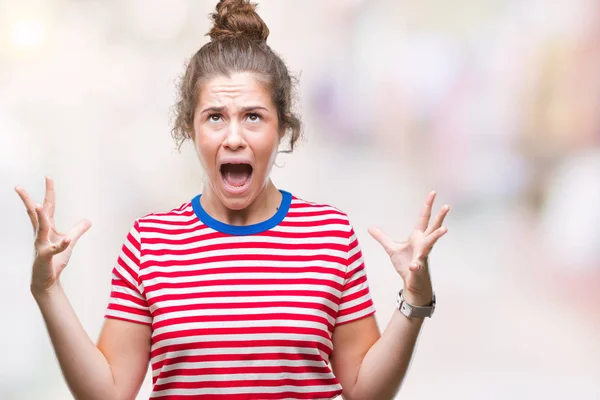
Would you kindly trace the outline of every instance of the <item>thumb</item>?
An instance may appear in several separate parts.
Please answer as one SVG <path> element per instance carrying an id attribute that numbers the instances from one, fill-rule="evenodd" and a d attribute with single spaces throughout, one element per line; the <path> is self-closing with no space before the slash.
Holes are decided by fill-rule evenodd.
<path id="1" fill-rule="evenodd" d="M 413 272 L 420 270 L 422 266 L 422 263 L 418 260 L 413 260 L 409 266 L 409 270 Z"/>
<path id="2" fill-rule="evenodd" d="M 427 258 L 420 257 L 416 257 L 409 265 L 409 269 L 411 272 L 415 272 L 423 269 L 426 268 L 427 260 Z"/>
<path id="3" fill-rule="evenodd" d="M 78 223 L 71 229 L 67 235 L 70 241 L 72 246 L 74 246 L 82 235 L 91 227 L 91 222 L 88 220 L 83 220 Z"/>
<path id="4" fill-rule="evenodd" d="M 66 250 L 71 242 L 71 240 L 69 237 L 65 237 L 58 243 L 56 243 L 51 246 L 48 255 L 50 256 L 54 256 Z"/>
<path id="5" fill-rule="evenodd" d="M 369 234 L 380 244 L 390 256 L 393 252 L 395 242 L 386 234 L 382 230 L 377 227 L 370 227 L 368 230 Z"/>

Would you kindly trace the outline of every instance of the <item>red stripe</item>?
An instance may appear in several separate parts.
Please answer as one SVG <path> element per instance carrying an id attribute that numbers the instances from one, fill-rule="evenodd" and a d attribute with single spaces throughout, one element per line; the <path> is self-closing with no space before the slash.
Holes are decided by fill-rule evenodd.
<path id="1" fill-rule="evenodd" d="M 351 265 L 362 257 L 362 253 L 360 250 L 353 254 L 347 261 L 347 265 L 349 266 Z M 355 246 L 349 250 L 349 252 L 353 250 Z"/>
<path id="2" fill-rule="evenodd" d="M 175 294 L 167 294 L 153 297 L 148 299 L 148 304 L 151 306 L 162 301 L 179 300 L 192 299 L 234 297 L 246 297 L 250 299 L 253 297 L 284 296 L 292 297 L 296 296 L 301 297 L 309 297 L 324 298 L 336 303 L 339 303 L 339 297 L 327 292 L 314 290 L 270 290 L 250 291 L 246 290 L 242 291 L 215 292 L 185 293 Z"/>
<path id="3" fill-rule="evenodd" d="M 335 391 L 295 392 L 288 391 L 275 393 L 251 393 L 229 394 L 194 394 L 192 399 L 205 400 L 256 400 L 291 399 L 298 399 L 333 398 L 341 394 L 342 390 Z M 191 395 L 167 395 L 163 396 L 153 396 L 152 399 L 173 400 L 192 400 Z"/>
<path id="4" fill-rule="evenodd" d="M 351 280 L 344 285 L 344 291 L 347 291 L 355 287 L 364 283 L 366 283 L 367 277 L 366 279 L 366 275 L 363 275 L 359 277 L 351 277 L 352 280 Z M 342 301 L 346 301 L 345 300 L 342 296 Z"/>
<path id="5" fill-rule="evenodd" d="M 148 306 L 145 300 L 128 294 L 116 291 L 111 291 L 111 296 L 109 296 L 113 299 L 122 299 L 139 305 L 143 307 L 147 308 Z"/>
<path id="6" fill-rule="evenodd" d="M 224 335 L 249 335 L 272 334 L 278 334 L 276 333 L 286 334 L 309 335 L 322 337 L 328 340 L 332 340 L 325 332 L 316 328 L 301 327 L 281 326 L 272 326 L 268 327 L 242 327 L 220 328 L 181 330 L 174 332 L 168 332 L 153 336 L 154 343 L 158 343 L 161 341 L 171 339 L 182 339 L 186 337 L 195 336 Z"/>
<path id="7" fill-rule="evenodd" d="M 327 279 L 307 278 L 285 279 L 240 279 L 232 278 L 230 279 L 206 280 L 201 281 L 181 282 L 162 282 L 145 286 L 146 292 L 150 292 L 156 290 L 166 289 L 207 287 L 216 286 L 224 286 L 233 287 L 243 285 L 255 285 L 259 287 L 263 287 L 266 285 L 320 285 L 330 287 L 341 292 L 342 288 L 342 285 L 336 282 Z"/>
<path id="8" fill-rule="evenodd" d="M 134 285 L 127 279 L 125 279 L 124 275 L 115 267 L 112 271 L 113 275 L 117 277 L 122 282 L 124 286 L 134 291 L 139 293 L 139 288 Z M 121 266 L 130 276 L 133 281 L 139 283 L 139 278 L 138 274 L 134 272 L 131 268 L 126 265 L 119 256 L 118 262 L 119 266 Z"/>
<path id="9" fill-rule="evenodd" d="M 288 373 L 292 374 L 311 373 L 327 374 L 331 370 L 326 366 L 322 366 L 320 367 L 308 365 L 302 366 L 288 366 L 282 365 L 280 366 L 250 366 L 228 367 L 184 368 L 171 369 L 160 373 L 161 378 L 164 378 L 176 376 L 195 376 L 218 375 L 234 375 L 257 374 L 267 374 Z"/>
<path id="10" fill-rule="evenodd" d="M 346 238 L 348 234 L 340 230 L 321 230 L 317 231 L 297 232 L 290 232 L 288 231 L 284 232 L 277 230 L 277 227 L 272 230 L 267 231 L 260 234 L 260 236 L 265 236 L 277 238 L 296 239 L 313 238 L 318 238 L 329 239 L 330 237 L 341 238 Z M 321 225 L 315 224 L 315 227 Z"/>
<path id="11" fill-rule="evenodd" d="M 314 266 L 298 267 L 294 266 L 290 267 L 277 267 L 254 265 L 245 265 L 237 267 L 217 267 L 197 269 L 182 271 L 174 271 L 166 269 L 162 269 L 158 271 L 149 272 L 144 274 L 144 279 L 148 280 L 161 277 L 168 278 L 199 276 L 219 274 L 231 274 L 235 273 L 247 275 L 257 273 L 288 273 L 296 276 L 303 273 L 310 273 L 336 276 L 340 278 L 345 278 L 345 273 L 338 268 Z"/>
<path id="12" fill-rule="evenodd" d="M 369 290 L 368 287 L 363 288 L 365 289 L 360 290 L 355 293 L 347 295 L 344 295 L 341 300 L 344 303 L 348 303 L 369 294 Z"/>
<path id="13" fill-rule="evenodd" d="M 334 243 L 284 243 L 264 242 L 248 241 L 250 242 L 228 243 L 221 243 L 202 246 L 178 249 L 150 249 L 146 248 L 144 252 L 147 255 L 162 255 L 166 254 L 173 255 L 178 255 L 199 254 L 203 252 L 223 250 L 261 249 L 286 250 L 330 250 L 346 252 L 346 246 Z"/>
<path id="14" fill-rule="evenodd" d="M 232 255 L 227 255 L 213 256 L 183 260 L 147 260 L 144 266 L 179 266 L 194 265 L 212 263 L 238 261 L 248 261 L 246 262 L 259 261 L 286 262 L 307 262 L 311 263 L 317 261 L 336 263 L 344 264 L 346 259 L 329 255 L 314 255 L 310 256 L 292 255 L 255 254 L 234 254 Z"/>
<path id="15" fill-rule="evenodd" d="M 325 304 L 314 302 L 273 301 L 268 303 L 264 302 L 222 303 L 193 303 L 184 305 L 163 307 L 157 308 L 154 312 L 154 317 L 167 313 L 197 310 L 221 310 L 238 309 L 269 308 L 282 307 L 293 308 L 310 309 L 325 312 L 335 318 L 335 311 Z"/>
<path id="16" fill-rule="evenodd" d="M 367 301 L 360 304 L 340 311 L 338 315 L 339 316 L 345 316 L 347 315 L 356 313 L 365 309 L 373 305 L 373 303 L 371 299 L 367 300 Z"/>
<path id="17" fill-rule="evenodd" d="M 301 379 L 279 378 L 281 379 L 267 380 L 263 379 L 253 380 L 238 380 L 216 381 L 184 382 L 171 382 L 154 386 L 154 391 L 160 391 L 172 389 L 190 389 L 213 388 L 251 387 L 268 387 L 287 386 L 285 385 L 302 387 L 309 386 L 315 386 L 334 385 L 338 383 L 336 378 L 324 379 Z"/>

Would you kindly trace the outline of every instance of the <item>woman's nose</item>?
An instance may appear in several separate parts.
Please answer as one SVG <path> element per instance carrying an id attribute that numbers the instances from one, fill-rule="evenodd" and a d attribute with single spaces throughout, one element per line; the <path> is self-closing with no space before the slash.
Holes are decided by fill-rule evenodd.
<path id="1" fill-rule="evenodd" d="M 243 138 L 240 126 L 236 122 L 232 122 L 228 128 L 224 143 L 225 146 L 233 150 L 235 150 L 241 147 L 243 148 L 245 146 L 245 142 Z"/>

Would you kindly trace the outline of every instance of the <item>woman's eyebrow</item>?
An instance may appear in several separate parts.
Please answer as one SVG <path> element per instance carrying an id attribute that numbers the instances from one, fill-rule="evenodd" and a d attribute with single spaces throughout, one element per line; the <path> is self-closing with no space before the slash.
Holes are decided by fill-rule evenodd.
<path id="1" fill-rule="evenodd" d="M 220 113 L 224 113 L 226 109 L 227 108 L 223 106 L 219 107 L 215 106 L 211 106 L 206 108 L 201 111 L 201 114 L 209 112 Z M 268 109 L 262 106 L 247 106 L 245 107 L 240 108 L 240 112 L 245 113 L 253 111 L 262 110 L 268 113 Z"/>
<path id="2" fill-rule="evenodd" d="M 268 109 L 264 107 L 260 106 L 246 106 L 248 107 L 243 107 L 239 110 L 244 113 L 253 111 L 262 110 L 268 112 Z"/>
<path id="3" fill-rule="evenodd" d="M 208 107 L 202 110 L 201 113 L 212 112 L 218 113 L 222 113 L 225 111 L 225 107 L 223 106 L 219 107 L 213 106 L 209 107 Z"/>

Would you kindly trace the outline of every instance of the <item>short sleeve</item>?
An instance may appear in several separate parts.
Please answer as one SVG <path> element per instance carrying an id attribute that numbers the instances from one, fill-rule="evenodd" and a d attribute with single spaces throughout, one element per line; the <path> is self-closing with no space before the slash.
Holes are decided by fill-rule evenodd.
<path id="1" fill-rule="evenodd" d="M 336 326 L 369 316 L 375 313 L 375 310 L 368 284 L 362 251 L 353 228 L 350 227 L 346 265 L 346 272 L 336 322 Z"/>
<path id="2" fill-rule="evenodd" d="M 152 319 L 146 299 L 141 286 L 139 277 L 140 267 L 141 242 L 138 222 L 136 221 L 126 238 L 123 244 L 115 266 L 112 271 L 112 278 L 110 300 L 104 317 L 151 325 Z"/>

